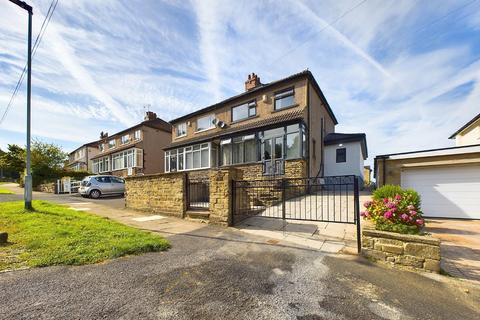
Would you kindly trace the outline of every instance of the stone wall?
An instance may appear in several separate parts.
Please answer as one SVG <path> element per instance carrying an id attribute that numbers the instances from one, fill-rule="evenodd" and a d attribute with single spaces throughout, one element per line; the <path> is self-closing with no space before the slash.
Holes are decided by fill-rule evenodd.
<path id="1" fill-rule="evenodd" d="M 424 271 L 435 272 L 440 272 L 440 240 L 427 236 L 407 235 L 369 229 L 362 230 L 362 254 L 368 258 L 395 266 L 400 266 Z"/>
<path id="2" fill-rule="evenodd" d="M 268 180 L 276 178 L 302 178 L 307 176 L 307 169 L 306 160 L 300 159 L 296 159 L 292 160 L 285 160 L 285 174 L 281 176 L 277 176 L 263 175 L 263 168 L 262 164 L 254 163 L 256 164 L 239 165 L 231 166 L 239 171 L 238 176 L 238 180 Z"/>
<path id="3" fill-rule="evenodd" d="M 125 196 L 126 207 L 133 209 L 155 213 L 165 214 L 183 218 L 186 210 L 185 191 L 185 183 L 186 177 L 185 173 L 165 173 L 131 177 L 125 177 L 126 184 L 125 185 L 126 189 Z"/>
<path id="4" fill-rule="evenodd" d="M 52 183 L 45 183 L 37 185 L 34 189 L 35 189 L 35 191 L 43 192 L 48 193 L 55 193 L 56 187 L 56 183 L 54 182 L 50 182 Z"/>
<path id="5" fill-rule="evenodd" d="M 236 180 L 237 176 L 237 170 L 234 168 L 227 168 L 229 169 L 211 170 L 209 175 L 210 181 L 210 204 L 209 209 L 210 213 L 209 220 L 210 223 L 224 226 L 228 226 L 232 224 L 232 180 Z"/>

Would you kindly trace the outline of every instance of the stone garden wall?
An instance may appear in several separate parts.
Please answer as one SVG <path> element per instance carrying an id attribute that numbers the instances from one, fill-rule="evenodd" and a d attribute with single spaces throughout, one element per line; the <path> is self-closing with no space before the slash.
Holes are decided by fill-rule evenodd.
<path id="1" fill-rule="evenodd" d="M 186 210 L 185 191 L 185 185 L 186 177 L 185 173 L 165 173 L 163 174 L 155 174 L 140 176 L 129 177 L 125 178 L 126 182 L 125 187 L 126 188 L 125 197 L 126 207 L 132 209 L 155 213 L 160 213 L 183 218 Z"/>
<path id="2" fill-rule="evenodd" d="M 440 240 L 428 236 L 410 235 L 400 234 L 389 232 L 367 229 L 362 230 L 362 254 L 367 257 L 377 261 L 390 264 L 394 266 L 400 266 L 420 270 L 439 273 L 440 269 Z"/>
<path id="3" fill-rule="evenodd" d="M 54 182 L 50 182 L 52 183 L 45 183 L 37 185 L 34 189 L 35 189 L 35 191 L 50 193 L 55 193 L 56 187 L 56 183 Z"/>

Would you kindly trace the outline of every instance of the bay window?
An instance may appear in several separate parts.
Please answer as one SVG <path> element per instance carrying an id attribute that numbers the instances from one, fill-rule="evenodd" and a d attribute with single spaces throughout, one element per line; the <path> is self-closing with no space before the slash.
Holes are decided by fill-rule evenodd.
<path id="1" fill-rule="evenodd" d="M 257 146 L 254 133 L 250 135 L 247 135 L 223 140 L 220 142 L 221 150 L 221 164 L 226 165 L 246 163 L 258 161 L 258 157 Z"/>
<path id="2" fill-rule="evenodd" d="M 165 152 L 165 172 L 169 172 L 182 171 L 196 169 L 203 169 L 210 168 L 211 166 L 213 154 L 214 149 L 210 143 L 203 143 L 171 150 Z"/>
<path id="3" fill-rule="evenodd" d="M 142 159 L 143 153 L 142 149 L 133 148 L 135 149 L 131 149 L 116 153 L 112 155 L 112 170 L 119 170 L 136 167 L 141 167 L 143 163 Z"/>
<path id="4" fill-rule="evenodd" d="M 93 162 L 93 173 L 99 174 L 97 173 L 102 173 L 110 171 L 110 157 L 108 156 L 97 159 L 94 159 Z"/>

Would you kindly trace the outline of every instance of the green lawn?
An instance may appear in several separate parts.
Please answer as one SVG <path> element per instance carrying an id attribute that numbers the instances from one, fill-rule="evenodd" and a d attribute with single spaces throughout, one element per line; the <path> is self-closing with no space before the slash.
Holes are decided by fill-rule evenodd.
<path id="1" fill-rule="evenodd" d="M 0 247 L 0 270 L 13 269 L 24 267 L 36 267 L 56 265 L 78 265 L 94 263 L 126 255 L 165 250 L 170 247 L 168 241 L 159 236 L 143 231 L 94 215 L 69 209 L 63 206 L 44 201 L 33 201 L 34 212 L 24 211 L 22 201 L 0 202 L 0 231 L 5 231 L 9 233 L 9 244 Z"/>
<path id="2" fill-rule="evenodd" d="M 0 189 L 0 194 L 13 194 L 15 193 L 7 189 L 1 188 Z"/>

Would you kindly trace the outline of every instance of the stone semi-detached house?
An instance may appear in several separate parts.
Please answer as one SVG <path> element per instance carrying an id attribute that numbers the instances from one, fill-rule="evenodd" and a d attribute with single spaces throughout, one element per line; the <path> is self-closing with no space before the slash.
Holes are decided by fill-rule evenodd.
<path id="1" fill-rule="evenodd" d="M 165 172 L 198 171 L 213 168 L 233 166 L 241 171 L 243 179 L 252 179 L 276 176 L 290 177 L 323 176 L 326 171 L 325 138 L 335 131 L 335 126 L 338 122 L 333 112 L 312 73 L 308 70 L 263 85 L 256 74 L 249 75 L 242 93 L 210 106 L 172 120 L 172 141 L 165 149 Z M 343 165 L 348 157 L 346 151 L 340 142 L 341 152 L 338 162 L 330 165 Z M 353 142 L 363 145 L 357 150 L 359 159 L 362 154 L 366 156 L 366 140 L 358 139 Z M 342 171 L 342 174 L 356 174 L 356 172 L 348 172 Z M 358 169 L 360 176 L 364 174 Z M 332 152 L 338 152 L 333 147 Z M 361 151 L 364 144 L 365 150 Z"/>
<path id="2" fill-rule="evenodd" d="M 92 158 L 92 172 L 95 174 L 111 174 L 124 177 L 134 175 L 160 173 L 164 172 L 164 153 L 163 148 L 169 144 L 171 140 L 171 125 L 167 122 L 157 117 L 155 113 L 148 111 L 144 121 L 134 126 L 109 136 L 107 133 L 101 133 L 100 140 L 96 142 L 99 151 L 97 155 Z"/>
<path id="3" fill-rule="evenodd" d="M 93 166 L 92 158 L 96 156 L 99 152 L 98 147 L 97 141 L 85 144 L 80 147 L 69 153 L 69 158 L 67 166 L 70 170 L 75 171 L 85 171 L 92 172 Z"/>

